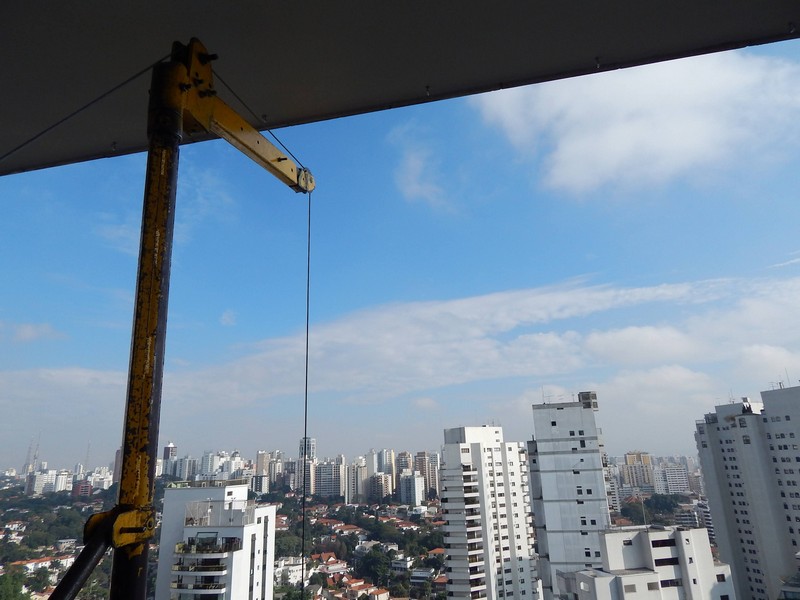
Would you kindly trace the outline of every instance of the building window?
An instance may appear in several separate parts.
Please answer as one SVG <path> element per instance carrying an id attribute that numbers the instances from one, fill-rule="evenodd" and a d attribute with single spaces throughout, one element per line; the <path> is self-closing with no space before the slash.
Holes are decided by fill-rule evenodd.
<path id="1" fill-rule="evenodd" d="M 635 593 L 636 591 L 636 585 L 634 584 L 625 584 L 624 587 L 624 592 L 627 593 Z"/>
<path id="2" fill-rule="evenodd" d="M 557 422 L 555 421 L 551 421 L 551 426 L 555 427 L 556 425 L 557 427 Z"/>
<path id="3" fill-rule="evenodd" d="M 726 580 L 725 575 L 723 574 L 717 574 L 716 576 L 716 580 L 719 582 L 725 582 Z"/>
<path id="4" fill-rule="evenodd" d="M 659 583 L 657 582 L 648 582 L 647 585 L 648 590 L 652 591 L 655 590 L 659 590 L 660 588 Z"/>
<path id="5" fill-rule="evenodd" d="M 668 558 L 655 559 L 654 563 L 656 567 L 662 566 L 675 565 L 679 564 L 679 557 L 670 557 Z"/>

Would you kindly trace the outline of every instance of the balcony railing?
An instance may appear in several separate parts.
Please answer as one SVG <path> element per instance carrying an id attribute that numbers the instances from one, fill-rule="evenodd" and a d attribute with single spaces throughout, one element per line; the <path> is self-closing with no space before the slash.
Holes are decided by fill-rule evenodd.
<path id="1" fill-rule="evenodd" d="M 172 565 L 172 571 L 189 572 L 213 572 L 215 573 L 227 571 L 227 565 L 209 565 L 187 564 L 176 563 L 176 564 Z"/>
<path id="2" fill-rule="evenodd" d="M 242 540 L 239 538 L 213 538 L 213 541 L 207 541 L 202 539 L 190 538 L 185 542 L 180 542 L 175 545 L 175 554 L 217 554 L 237 551 L 242 549 Z"/>

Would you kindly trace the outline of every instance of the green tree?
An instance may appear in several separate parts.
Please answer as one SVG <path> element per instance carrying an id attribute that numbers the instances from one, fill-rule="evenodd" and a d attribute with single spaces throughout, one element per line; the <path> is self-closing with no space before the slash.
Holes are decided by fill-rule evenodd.
<path id="1" fill-rule="evenodd" d="M 4 575 L 0 576 L 0 600 L 27 600 L 30 596 L 22 591 L 23 586 L 25 582 L 25 575 L 22 569 L 18 567 L 9 567 L 6 571 Z"/>
<path id="2" fill-rule="evenodd" d="M 27 577 L 26 584 L 27 588 L 35 592 L 43 593 L 51 583 L 49 569 L 43 567 L 36 570 L 31 576 Z"/>
<path id="3" fill-rule="evenodd" d="M 390 569 L 390 560 L 387 555 L 374 547 L 358 562 L 358 570 L 361 576 L 369 578 L 373 584 L 380 585 L 388 585 L 388 577 Z"/>
<path id="4" fill-rule="evenodd" d="M 646 511 L 646 503 L 643 509 L 642 502 L 633 500 L 626 503 L 621 510 L 621 515 L 636 524 L 645 524 L 645 519 L 648 524 L 652 522 L 653 518 L 652 514 Z"/>
<path id="5" fill-rule="evenodd" d="M 275 539 L 275 557 L 291 556 L 295 556 L 299 555 L 301 550 L 302 538 L 287 532 L 277 532 Z"/>

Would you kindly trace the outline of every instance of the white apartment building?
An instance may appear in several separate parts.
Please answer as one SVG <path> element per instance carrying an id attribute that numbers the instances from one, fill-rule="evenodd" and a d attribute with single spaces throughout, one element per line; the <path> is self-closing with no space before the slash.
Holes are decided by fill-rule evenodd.
<path id="1" fill-rule="evenodd" d="M 706 529 L 694 529 L 650 526 L 614 529 L 601 533 L 602 568 L 579 571 L 567 585 L 571 588 L 570 598 L 580 600 L 736 600 L 730 567 L 713 559 Z"/>
<path id="2" fill-rule="evenodd" d="M 315 467 L 316 471 L 315 478 L 315 493 L 324 497 L 343 497 L 346 503 L 350 501 L 348 492 L 347 477 L 347 466 L 340 460 L 333 460 L 327 459 L 322 462 L 316 463 Z"/>
<path id="3" fill-rule="evenodd" d="M 416 452 L 414 459 L 414 465 L 413 469 L 420 472 L 425 479 L 426 490 L 425 497 L 427 498 L 430 491 L 432 490 L 439 496 L 439 484 L 440 480 L 439 473 L 439 458 L 438 454 L 424 451 Z"/>
<path id="4" fill-rule="evenodd" d="M 210 487 L 190 486 L 168 488 L 165 493 L 162 517 L 160 547 L 156 586 L 156 598 L 164 600 L 271 600 L 273 595 L 276 506 L 259 506 L 248 500 L 248 487 L 246 483 L 224 482 Z"/>
<path id="5" fill-rule="evenodd" d="M 417 471 L 413 471 L 406 469 L 400 474 L 398 487 L 399 493 L 399 499 L 401 504 L 407 504 L 412 507 L 420 506 L 425 498 L 425 481 L 423 476 Z"/>
<path id="6" fill-rule="evenodd" d="M 443 463 L 440 469 L 441 501 L 445 523 L 445 564 L 448 580 L 446 586 L 448 596 L 459 598 L 536 598 L 537 583 L 530 512 L 526 453 L 522 443 L 504 441 L 500 426 L 450 428 L 444 432 Z"/>
<path id="7" fill-rule="evenodd" d="M 533 406 L 533 440 L 527 443 L 530 465 L 531 499 L 534 516 L 543 600 L 551 600 L 559 595 L 558 572 L 568 573 L 602 566 L 600 533 L 611 526 L 604 476 L 603 445 L 594 419 L 598 406 L 596 392 L 580 392 L 577 401 L 537 405 Z"/>
<path id="8" fill-rule="evenodd" d="M 800 550 L 800 486 L 800 387 L 790 387 L 761 392 L 762 402 L 751 402 L 746 397 L 742 401 L 715 407 L 715 411 L 696 423 L 696 439 L 710 508 L 714 523 L 714 532 L 721 559 L 732 565 L 738 600 L 773 600 L 778 597 L 782 581 L 796 573 L 794 554 Z"/>
<path id="9" fill-rule="evenodd" d="M 366 500 L 368 479 L 367 472 L 367 465 L 364 456 L 359 456 L 347 467 L 347 491 L 349 495 L 350 502 L 362 502 Z"/>

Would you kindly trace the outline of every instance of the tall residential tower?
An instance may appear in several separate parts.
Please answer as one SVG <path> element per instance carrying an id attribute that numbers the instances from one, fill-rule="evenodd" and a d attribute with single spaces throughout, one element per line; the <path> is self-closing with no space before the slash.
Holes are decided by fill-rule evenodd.
<path id="1" fill-rule="evenodd" d="M 718 406 L 696 424 L 696 439 L 720 557 L 732 567 L 738 600 L 767 600 L 777 598 L 783 581 L 796 572 L 795 554 L 800 550 L 800 441 L 800 387 L 782 388 L 761 393 L 763 403 L 747 400 Z"/>
<path id="2" fill-rule="evenodd" d="M 450 428 L 444 432 L 443 462 L 440 472 L 442 508 L 444 512 L 446 557 L 445 562 L 448 579 L 446 586 L 448 596 L 460 598 L 533 598 L 537 587 L 528 489 L 527 456 L 522 443 L 504 441 L 500 426 Z"/>
<path id="3" fill-rule="evenodd" d="M 581 392 L 575 402 L 553 403 L 533 406 L 534 439 L 528 443 L 532 503 L 538 547 L 540 573 L 544 600 L 551 600 L 561 592 L 557 572 L 569 573 L 602 566 L 600 533 L 611 525 L 604 479 L 602 444 L 595 419 L 598 406 L 596 392 Z"/>

